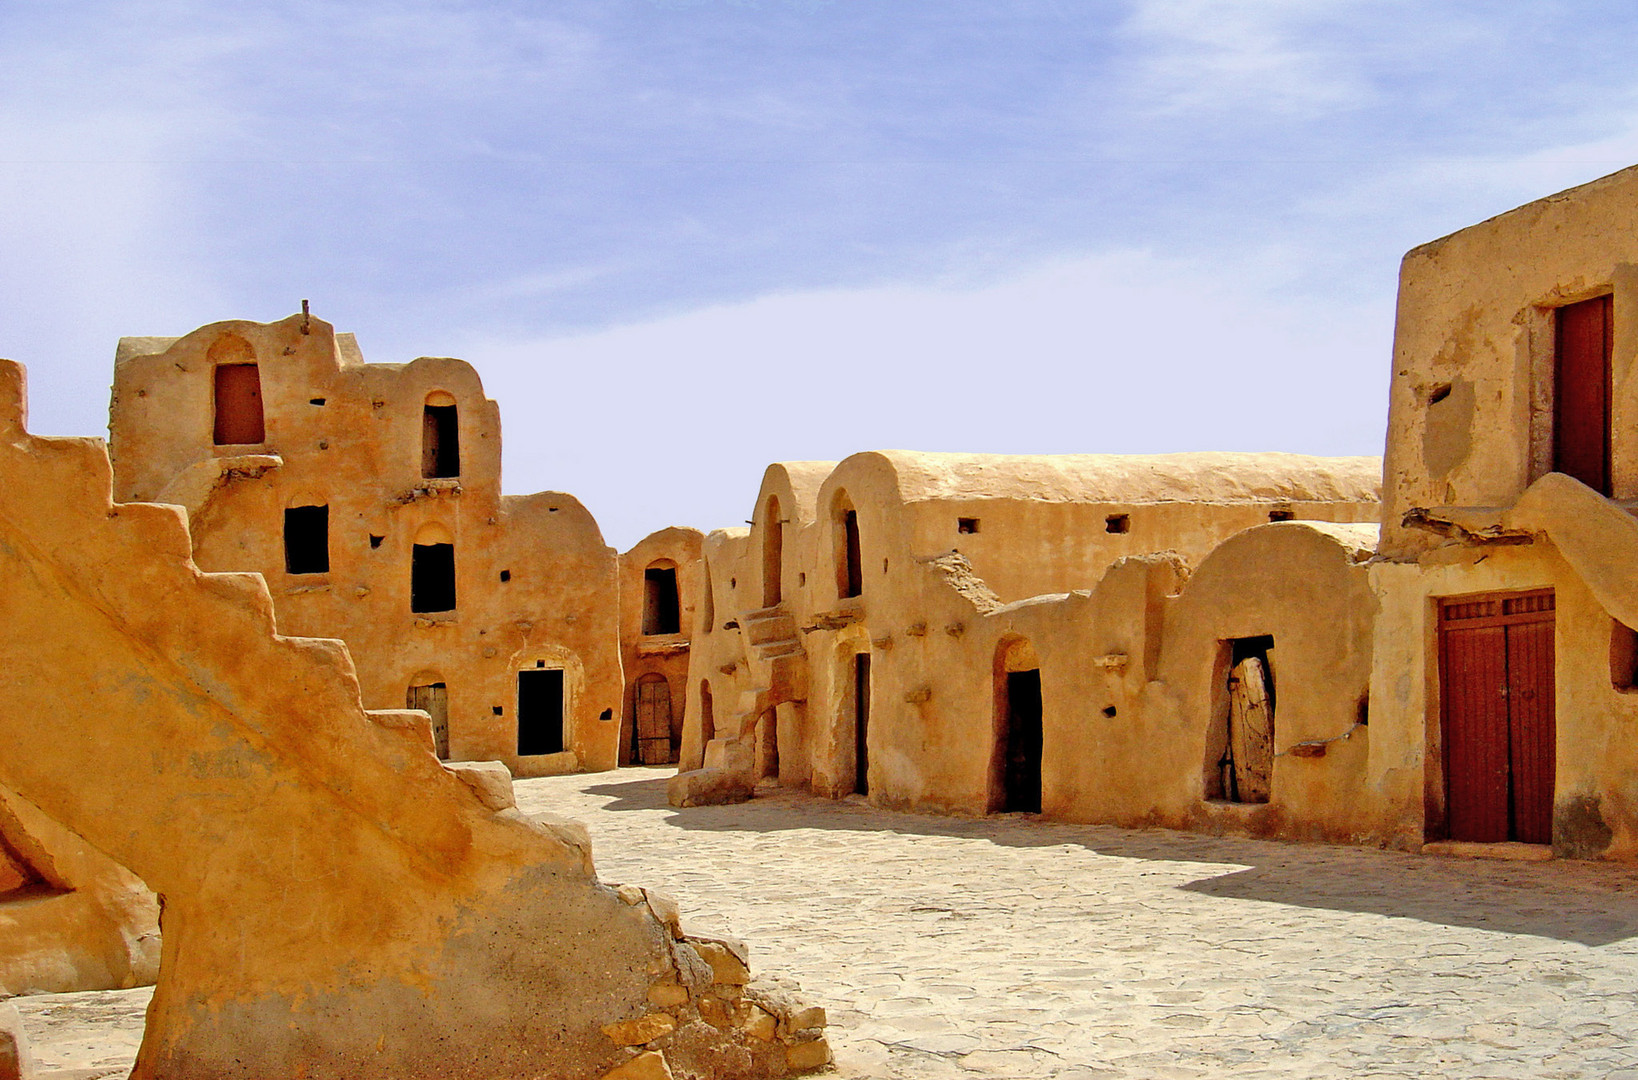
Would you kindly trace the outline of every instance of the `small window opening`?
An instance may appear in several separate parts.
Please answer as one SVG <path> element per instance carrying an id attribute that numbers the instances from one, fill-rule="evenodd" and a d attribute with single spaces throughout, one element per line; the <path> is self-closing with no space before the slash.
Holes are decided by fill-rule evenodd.
<path id="1" fill-rule="evenodd" d="M 328 506 L 287 507 L 284 513 L 284 536 L 286 571 L 290 574 L 326 574 L 330 567 L 328 544 Z"/>
<path id="2" fill-rule="evenodd" d="M 415 544 L 412 549 L 411 586 L 411 610 L 416 613 L 452 612 L 456 607 L 456 592 L 453 544 L 434 543 L 430 544 Z"/>
<path id="3" fill-rule="evenodd" d="M 1117 514 L 1106 516 L 1106 532 L 1113 534 L 1124 534 L 1130 531 L 1130 518 L 1128 514 Z"/>
<path id="4" fill-rule="evenodd" d="M 536 660 L 536 668 L 545 668 L 546 664 L 545 660 Z"/>
<path id="5" fill-rule="evenodd" d="M 1356 721 L 1359 726 L 1368 726 L 1369 720 L 1369 693 L 1367 692 L 1359 698 L 1356 709 Z"/>
<path id="6" fill-rule="evenodd" d="M 842 564 L 838 576 L 839 598 L 859 597 L 862 593 L 862 564 L 861 541 L 857 512 L 853 509 L 846 509 L 842 515 Z"/>
<path id="7" fill-rule="evenodd" d="M 1278 509 L 1269 511 L 1267 519 L 1271 522 L 1292 521 L 1295 517 L 1294 511 L 1287 509 Z"/>
<path id="8" fill-rule="evenodd" d="M 310 404 L 316 406 L 324 406 L 328 400 L 323 397 L 310 398 Z"/>
<path id="9" fill-rule="evenodd" d="M 561 753 L 565 748 L 565 717 L 564 672 L 560 669 L 536 669 L 517 672 L 517 739 L 518 755 L 525 756 Z"/>
<path id="10" fill-rule="evenodd" d="M 1117 715 L 1117 707 L 1113 705 L 1109 705 L 1102 709 L 1102 715 L 1107 718 L 1115 718 Z"/>
<path id="11" fill-rule="evenodd" d="M 504 714 L 504 707 L 500 705 L 494 705 L 492 708 L 492 714 L 496 716 L 500 716 Z"/>
<path id="12" fill-rule="evenodd" d="M 980 520 L 977 518 L 969 518 L 963 517 L 958 519 L 958 533 L 963 535 L 970 534 L 977 534 L 980 530 Z"/>
<path id="13" fill-rule="evenodd" d="M 798 577 L 798 583 L 799 587 L 805 587 L 806 583 L 806 577 L 805 572 L 799 572 Z"/>
<path id="14" fill-rule="evenodd" d="M 599 720 L 604 721 L 609 721 L 613 719 L 613 712 L 612 708 L 605 708 L 599 715 Z"/>
<path id="15" fill-rule="evenodd" d="M 1610 644 L 1610 674 L 1612 687 L 1620 692 L 1638 690 L 1638 633 L 1618 621 L 1612 620 Z"/>
<path id="16" fill-rule="evenodd" d="M 1448 398 L 1452 390 L 1452 384 L 1446 383 L 1434 387 L 1429 394 L 1428 399 L 1428 405 L 1438 404 Z"/>
<path id="17" fill-rule="evenodd" d="M 652 566 L 644 570 L 644 601 L 642 631 L 645 635 L 675 634 L 680 632 L 680 606 L 678 592 L 676 567 L 672 566 Z"/>
<path id="18" fill-rule="evenodd" d="M 384 539 L 383 535 L 369 534 L 369 545 L 371 549 L 379 549 Z"/>
<path id="19" fill-rule="evenodd" d="M 457 405 L 428 405 L 424 406 L 422 474 L 424 478 L 453 478 L 460 476 L 460 454 Z"/>
<path id="20" fill-rule="evenodd" d="M 504 583 L 511 581 L 511 573 L 509 569 L 504 569 L 499 572 L 499 580 Z"/>
<path id="21" fill-rule="evenodd" d="M 215 445 L 239 445 L 258 444 L 265 440 L 264 417 L 258 365 L 254 363 L 221 364 L 215 368 L 215 398 L 214 441 Z"/>

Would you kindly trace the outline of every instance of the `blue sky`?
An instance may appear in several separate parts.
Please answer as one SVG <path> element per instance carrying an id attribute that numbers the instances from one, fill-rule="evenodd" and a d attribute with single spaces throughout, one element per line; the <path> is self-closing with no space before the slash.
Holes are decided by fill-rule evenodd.
<path id="1" fill-rule="evenodd" d="M 747 517 L 765 463 L 884 447 L 1007 452 L 1154 451 L 1215 448 L 1375 454 L 1381 445 L 1397 259 L 1410 246 L 1638 160 L 1638 9 L 1618 4 L 1149 0 L 615 0 L 549 3 L 75 3 L 4 0 L 0 4 L 0 353 L 30 365 L 34 430 L 54 435 L 102 432 L 114 344 L 121 334 L 177 334 L 222 318 L 280 319 L 311 297 L 315 313 L 358 335 L 368 360 L 456 354 L 474 362 L 503 411 L 508 492 L 553 488 L 579 494 L 620 548 L 667 524 L 733 525 Z"/>

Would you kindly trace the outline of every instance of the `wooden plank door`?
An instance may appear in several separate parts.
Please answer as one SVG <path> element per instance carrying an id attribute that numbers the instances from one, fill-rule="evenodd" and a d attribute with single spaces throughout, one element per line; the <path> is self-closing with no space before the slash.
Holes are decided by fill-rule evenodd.
<path id="1" fill-rule="evenodd" d="M 1555 325 L 1554 471 L 1565 472 L 1605 495 L 1610 495 L 1611 361 L 1613 334 L 1613 298 L 1607 295 L 1557 309 Z"/>
<path id="2" fill-rule="evenodd" d="M 1442 731 L 1448 832 L 1453 840 L 1484 842 L 1550 843 L 1555 761 L 1553 593 L 1545 591 L 1460 597 L 1441 600 L 1439 629 Z"/>
<path id="3" fill-rule="evenodd" d="M 663 675 L 651 673 L 640 678 L 636 686 L 636 720 L 639 761 L 645 765 L 667 764 L 673 760 L 671 734 L 672 714 L 669 684 Z"/>
<path id="4" fill-rule="evenodd" d="M 407 708 L 423 710 L 429 714 L 434 738 L 436 756 L 443 761 L 450 757 L 447 694 L 446 683 L 435 683 L 409 687 L 407 698 Z"/>
<path id="5" fill-rule="evenodd" d="M 261 443 L 266 439 L 258 364 L 224 364 L 216 367 L 214 373 L 214 427 L 213 440 L 216 445 L 245 445 Z"/>
<path id="6" fill-rule="evenodd" d="M 1260 657 L 1252 656 L 1243 660 L 1232 669 L 1229 682 L 1230 701 L 1229 740 L 1233 771 L 1232 798 L 1236 801 L 1250 803 L 1267 803 L 1270 798 L 1274 751 L 1273 714 L 1266 665 Z"/>

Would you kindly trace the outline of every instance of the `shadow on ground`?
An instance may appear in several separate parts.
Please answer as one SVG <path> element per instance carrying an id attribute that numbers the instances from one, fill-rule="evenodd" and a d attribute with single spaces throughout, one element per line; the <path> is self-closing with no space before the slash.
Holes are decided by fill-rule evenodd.
<path id="1" fill-rule="evenodd" d="M 772 833 L 803 829 L 969 838 L 1022 849 L 1075 845 L 1108 857 L 1240 866 L 1178 887 L 1205 896 L 1406 918 L 1435 924 L 1549 938 L 1591 946 L 1607 945 L 1638 936 L 1638 877 L 1630 867 L 1574 861 L 1534 863 L 1495 862 L 1417 855 L 1372 849 L 1049 822 L 1022 815 L 969 818 L 911 814 L 878 809 L 860 799 L 830 800 L 782 789 L 741 804 L 675 810 L 666 803 L 665 776 L 596 785 L 584 790 L 609 800 L 607 811 L 665 811 L 668 823 L 684 830 Z"/>

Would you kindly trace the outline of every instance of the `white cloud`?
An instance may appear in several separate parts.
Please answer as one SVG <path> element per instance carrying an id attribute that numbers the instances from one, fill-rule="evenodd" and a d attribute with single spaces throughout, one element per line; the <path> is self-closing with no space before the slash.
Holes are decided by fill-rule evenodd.
<path id="1" fill-rule="evenodd" d="M 1369 102 L 1376 94 L 1344 36 L 1320 31 L 1326 20 L 1371 6 L 1354 0 L 1137 0 L 1121 33 L 1138 49 L 1134 97 L 1160 113 L 1252 111 L 1313 116 Z"/>

